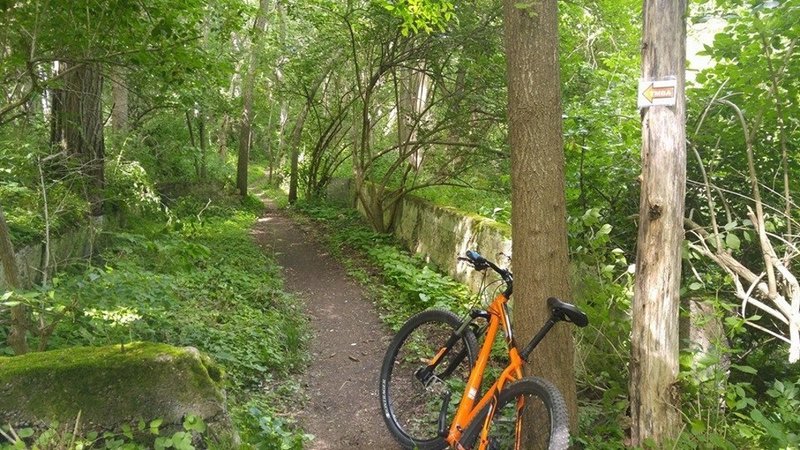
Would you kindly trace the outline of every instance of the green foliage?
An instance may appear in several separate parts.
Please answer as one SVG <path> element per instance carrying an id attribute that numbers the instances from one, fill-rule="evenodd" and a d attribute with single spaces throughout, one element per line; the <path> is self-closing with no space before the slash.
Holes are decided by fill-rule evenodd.
<path id="1" fill-rule="evenodd" d="M 407 36 L 412 33 L 425 32 L 429 33 L 435 30 L 444 31 L 447 23 L 454 18 L 454 7 L 453 3 L 447 0 L 380 0 L 379 3 L 384 9 L 391 12 L 401 20 L 402 24 L 400 28 L 403 36 Z"/>
<path id="2" fill-rule="evenodd" d="M 0 442 L 0 450 L 87 450 L 91 449 L 104 450 L 145 450 L 151 448 L 158 450 L 170 448 L 177 450 L 194 450 L 198 448 L 208 448 L 209 443 L 213 446 L 213 440 L 206 442 L 206 425 L 201 417 L 189 413 L 185 418 L 182 431 L 176 431 L 169 435 L 163 435 L 160 429 L 162 419 L 155 419 L 148 424 L 140 419 L 135 428 L 125 425 L 120 433 L 107 432 L 103 433 L 92 432 L 80 433 L 80 414 L 75 423 L 62 426 L 58 423 L 52 423 L 44 430 L 38 432 L 32 428 L 24 428 L 17 430 L 10 427 L 0 427 L 0 437 L 5 438 L 6 442 Z M 141 443 L 149 433 L 152 446 Z"/>
<path id="3" fill-rule="evenodd" d="M 591 318 L 589 326 L 582 331 L 576 344 L 578 359 L 576 374 L 581 402 L 580 408 L 578 441 L 589 448 L 609 449 L 618 448 L 625 435 L 624 424 L 628 406 L 628 380 L 629 336 L 631 327 L 629 314 L 633 292 L 633 274 L 623 251 L 613 244 L 613 227 L 606 222 L 598 209 L 590 209 L 580 216 L 569 218 L 570 257 L 574 300 Z"/>
<path id="4" fill-rule="evenodd" d="M 255 450 L 303 450 L 304 444 L 313 439 L 312 435 L 298 433 L 292 424 L 281 418 L 273 414 L 265 414 L 258 406 L 251 406 L 243 416 L 245 417 L 240 419 L 248 431 L 248 435 L 243 437 L 252 442 L 258 442 L 251 447 Z"/>
<path id="5" fill-rule="evenodd" d="M 43 161 L 47 155 L 48 146 L 31 131 L 38 130 L 13 130 L 0 127 L 0 204 L 2 204 L 11 233 L 12 241 L 16 247 L 42 242 L 45 232 L 45 202 L 43 194 L 47 194 L 47 203 L 51 235 L 57 235 L 84 221 L 88 208 L 87 202 L 82 199 L 80 180 L 68 166 L 62 166 L 62 160 Z M 40 167 L 44 178 L 44 186 L 40 175 Z"/>
<path id="6" fill-rule="evenodd" d="M 109 234 L 110 241 L 103 252 L 103 265 L 60 276 L 49 290 L 17 293 L 32 304 L 47 304 L 50 316 L 59 314 L 63 317 L 50 340 L 52 347 L 61 348 L 79 345 L 98 345 L 143 340 L 164 342 L 179 346 L 193 346 L 210 355 L 224 368 L 229 384 L 229 400 L 235 405 L 251 397 L 262 396 L 261 386 L 266 376 L 285 376 L 302 368 L 305 361 L 306 322 L 298 305 L 283 292 L 278 266 L 253 243 L 248 231 L 262 205 L 256 199 L 246 199 L 241 206 L 234 203 L 204 204 L 202 200 L 185 199 L 174 206 L 172 225 L 167 225 L 151 219 L 139 218 L 135 229 Z M 160 441 L 163 448 L 178 448 L 186 443 L 184 435 L 165 437 Z M 0 345 L 0 353 L 8 351 L 4 340 Z"/>
<path id="7" fill-rule="evenodd" d="M 142 181 L 139 174 L 143 171 L 149 180 L 158 185 L 162 194 L 175 195 L 185 193 L 178 189 L 194 184 L 205 184 L 210 186 L 230 182 L 233 176 L 233 169 L 222 160 L 216 152 L 211 151 L 205 156 L 206 172 L 206 179 L 200 177 L 202 158 L 201 149 L 191 145 L 191 140 L 184 116 L 173 112 L 153 115 L 135 131 L 122 140 L 116 140 L 109 152 L 109 166 L 108 175 L 112 181 L 114 176 L 128 177 L 127 181 L 138 182 Z M 140 185 L 123 184 L 125 188 L 145 187 Z"/>

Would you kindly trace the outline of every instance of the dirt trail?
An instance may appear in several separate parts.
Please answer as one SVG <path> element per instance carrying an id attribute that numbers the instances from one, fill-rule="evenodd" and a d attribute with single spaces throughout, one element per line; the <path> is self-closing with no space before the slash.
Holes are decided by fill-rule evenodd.
<path id="1" fill-rule="evenodd" d="M 260 245 L 276 254 L 277 260 L 284 270 L 285 288 L 304 300 L 313 333 L 310 349 L 312 360 L 304 378 L 304 384 L 309 400 L 300 417 L 301 423 L 307 433 L 313 434 L 316 438 L 306 447 L 313 450 L 344 449 L 399 449 L 382 421 L 377 392 L 379 370 L 386 347 L 391 338 L 380 321 L 373 305 L 359 286 L 349 278 L 342 266 L 329 256 L 321 245 L 314 241 L 313 234 L 296 224 L 268 202 L 267 211 L 254 228 L 253 234 Z"/>

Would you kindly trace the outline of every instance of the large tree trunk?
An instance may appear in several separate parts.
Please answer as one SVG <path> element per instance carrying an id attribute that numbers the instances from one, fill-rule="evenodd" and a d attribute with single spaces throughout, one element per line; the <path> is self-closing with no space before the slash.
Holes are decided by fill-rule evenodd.
<path id="1" fill-rule="evenodd" d="M 103 78 L 98 64 L 85 63 L 72 70 L 64 76 L 64 89 L 54 92 L 53 113 L 51 119 L 51 143 L 62 148 L 70 155 L 77 157 L 81 163 L 81 171 L 87 179 L 87 197 L 90 203 L 91 216 L 102 216 L 102 199 L 104 184 L 104 162 L 105 154 L 102 109 L 102 92 Z M 60 70 L 66 70 L 66 64 L 62 63 Z"/>
<path id="2" fill-rule="evenodd" d="M 15 256 L 15 252 L 10 237 L 9 229 L 3 213 L 2 205 L 0 205 L 0 260 L 8 287 L 13 290 L 21 287 L 21 282 Z M 28 352 L 27 335 L 28 314 L 27 309 L 24 305 L 20 304 L 11 307 L 10 312 L 11 327 L 7 340 L 8 344 L 17 356 Z"/>
<path id="3" fill-rule="evenodd" d="M 678 436 L 681 425 L 677 379 L 679 368 L 679 292 L 681 273 L 681 248 L 684 237 L 683 223 L 686 169 L 684 80 L 686 0 L 666 1 L 644 1 L 644 26 L 642 79 L 648 81 L 675 77 L 677 86 L 675 106 L 652 106 L 644 109 L 642 119 L 642 175 L 636 265 L 636 281 L 633 301 L 630 374 L 630 402 L 632 421 L 632 446 L 642 446 L 650 438 L 659 448 Z"/>
<path id="4" fill-rule="evenodd" d="M 240 195 L 246 196 L 248 187 L 248 171 L 250 149 L 252 140 L 253 98 L 255 87 L 255 81 L 261 49 L 259 44 L 267 26 L 267 14 L 269 7 L 269 0 L 261 0 L 258 13 L 254 24 L 251 48 L 250 63 L 242 87 L 243 110 L 240 128 L 239 147 L 237 165 L 237 185 Z"/>
<path id="5" fill-rule="evenodd" d="M 528 9 L 519 9 L 517 0 L 504 0 L 505 45 L 507 56 L 509 111 L 509 136 L 512 158 L 513 250 L 515 275 L 514 312 L 513 318 L 519 346 L 524 346 L 550 315 L 545 300 L 551 296 L 570 299 L 565 188 L 565 158 L 563 149 L 560 80 L 558 56 L 558 13 L 556 0 L 543 0 L 531 3 Z M 574 347 L 570 326 L 556 326 L 531 356 L 530 368 L 537 374 L 555 383 L 564 396 L 569 410 L 571 429 L 576 429 L 577 421 L 576 386 L 574 376 Z"/>

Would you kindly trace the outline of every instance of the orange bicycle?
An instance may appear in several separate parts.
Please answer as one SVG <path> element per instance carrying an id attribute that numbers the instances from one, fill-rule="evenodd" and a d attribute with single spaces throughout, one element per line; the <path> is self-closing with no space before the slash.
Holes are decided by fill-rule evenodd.
<path id="1" fill-rule="evenodd" d="M 505 292 L 499 293 L 485 310 L 473 309 L 464 321 L 448 310 L 428 310 L 413 316 L 400 329 L 389 346 L 381 370 L 379 391 L 384 420 L 393 436 L 404 448 L 426 450 L 450 448 L 459 450 L 520 449 L 523 441 L 533 443 L 533 449 L 567 449 L 569 439 L 567 409 L 562 395 L 551 382 L 537 377 L 522 377 L 522 368 L 529 355 L 558 321 L 567 321 L 581 327 L 588 325 L 588 317 L 576 307 L 555 298 L 547 299 L 551 314 L 547 322 L 520 352 L 517 347 L 512 331 L 507 302 L 512 294 L 513 276 L 509 270 L 500 268 L 474 251 L 469 251 L 460 260 L 466 261 L 477 270 L 493 269 L 505 284 Z M 479 395 L 496 336 L 501 325 L 505 331 L 509 363 L 483 396 Z M 477 354 L 477 337 L 485 335 L 484 342 Z"/>

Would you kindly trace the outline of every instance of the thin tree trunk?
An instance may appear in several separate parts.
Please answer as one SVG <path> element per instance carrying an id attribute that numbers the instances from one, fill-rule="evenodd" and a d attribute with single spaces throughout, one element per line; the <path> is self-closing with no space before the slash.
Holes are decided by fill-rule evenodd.
<path id="1" fill-rule="evenodd" d="M 0 205 L 0 258 L 8 287 L 13 290 L 21 287 L 21 281 L 18 268 L 16 262 L 15 252 L 10 237 L 9 229 L 3 212 L 2 205 Z M 28 352 L 27 336 L 28 324 L 28 314 L 27 309 L 24 305 L 20 304 L 11 307 L 10 312 L 11 325 L 9 334 L 7 338 L 8 344 L 17 356 Z"/>
<path id="2" fill-rule="evenodd" d="M 311 107 L 312 100 L 309 99 L 298 117 L 294 127 L 290 143 L 291 152 L 290 173 L 290 179 L 288 197 L 289 203 L 295 203 L 297 199 L 298 183 L 299 174 L 298 173 L 298 168 L 300 152 L 300 145 L 304 123 Z"/>
<path id="3" fill-rule="evenodd" d="M 237 165 L 237 185 L 240 195 L 245 196 L 247 195 L 249 157 L 252 139 L 253 99 L 255 87 L 255 81 L 261 49 L 259 45 L 267 26 L 267 14 L 269 7 L 269 0 L 261 0 L 253 30 L 254 31 L 251 46 L 250 64 L 242 87 L 243 109 L 240 131 L 239 146 Z"/>
<path id="4" fill-rule="evenodd" d="M 67 147 L 64 141 L 64 120 L 65 116 L 64 105 L 64 100 L 65 94 L 63 89 L 59 87 L 52 90 L 51 95 L 50 133 L 50 143 L 55 151 L 63 150 Z M 53 75 L 56 76 L 62 71 L 61 63 L 58 61 L 53 62 Z"/>
<path id="5" fill-rule="evenodd" d="M 199 179 L 201 170 L 200 165 L 200 159 L 198 153 L 198 149 L 195 138 L 194 128 L 192 123 L 193 121 L 193 116 L 190 110 L 185 110 L 185 118 L 188 131 L 190 144 L 193 150 L 193 161 L 195 169 L 195 175 L 196 179 Z"/>
<path id="6" fill-rule="evenodd" d="M 207 177 L 207 172 L 208 139 L 206 127 L 206 117 L 202 111 L 198 115 L 198 136 L 200 148 L 200 169 L 199 178 L 204 181 Z"/>
<path id="7" fill-rule="evenodd" d="M 273 152 L 269 162 L 269 170 L 268 181 L 269 185 L 273 186 L 275 166 L 281 167 L 285 152 L 285 141 L 286 127 L 288 120 L 288 105 L 287 96 L 282 95 L 280 101 L 278 132 L 278 141 L 277 150 Z M 275 66 L 276 92 L 280 92 L 284 79 L 281 63 L 285 60 L 287 52 L 286 45 L 286 8 L 283 0 L 277 0 L 276 5 L 278 14 L 279 28 L 279 43 L 281 50 L 281 55 L 276 62 Z"/>
<path id="8" fill-rule="evenodd" d="M 642 112 L 642 175 L 636 265 L 636 281 L 633 299 L 630 374 L 630 403 L 632 423 L 632 446 L 643 446 L 648 439 L 661 448 L 678 436 L 681 422 L 677 384 L 679 368 L 679 293 L 681 273 L 681 249 L 684 237 L 683 225 L 686 169 L 684 76 L 686 1 L 644 1 L 643 63 L 642 78 L 648 81 L 676 77 L 675 106 L 651 106 Z"/>
<path id="9" fill-rule="evenodd" d="M 223 161 L 226 159 L 227 155 L 228 134 L 230 129 L 230 117 L 228 113 L 224 113 L 221 122 L 219 130 L 217 136 L 218 152 Z"/>
<path id="10" fill-rule="evenodd" d="M 558 12 L 556 0 L 543 0 L 531 3 L 529 8 L 518 8 L 518 0 L 504 0 L 505 47 L 507 54 L 509 133 L 512 158 L 512 201 L 514 212 L 512 219 L 515 284 L 513 320 L 518 344 L 524 347 L 549 316 L 546 299 L 551 296 L 569 300 L 571 296 L 569 282 L 565 184 L 565 157 L 563 147 L 561 94 L 558 55 Z M 562 324 L 555 327 L 532 354 L 529 367 L 535 373 L 553 382 L 563 394 L 568 407 L 571 430 L 577 429 L 577 398 L 574 374 L 574 346 L 570 327 Z"/>

